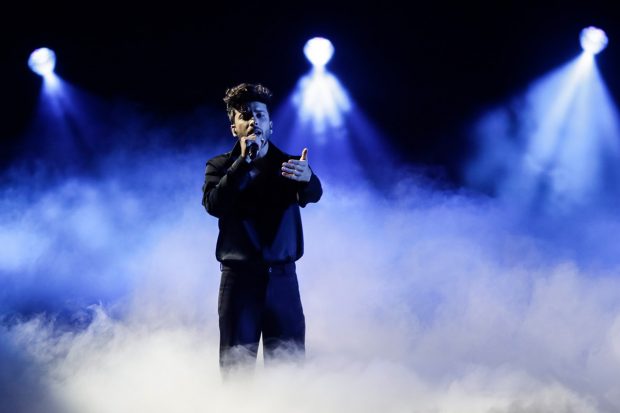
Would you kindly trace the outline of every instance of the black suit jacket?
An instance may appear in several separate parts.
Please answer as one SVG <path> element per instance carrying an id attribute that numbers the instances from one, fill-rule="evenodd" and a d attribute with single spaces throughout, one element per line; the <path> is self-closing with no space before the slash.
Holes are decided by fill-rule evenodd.
<path id="1" fill-rule="evenodd" d="M 281 175 L 281 164 L 290 159 L 299 159 L 299 156 L 292 156 L 283 152 L 270 141 L 266 156 L 248 164 L 240 155 L 240 146 L 238 141 L 232 151 L 212 158 L 207 162 L 202 203 L 208 213 L 218 218 L 219 232 L 216 250 L 216 260 L 225 263 L 287 263 L 297 261 L 303 254 L 303 233 L 299 207 L 319 200 L 322 194 L 322 186 L 317 176 L 313 173 L 309 182 L 305 183 L 288 179 Z"/>

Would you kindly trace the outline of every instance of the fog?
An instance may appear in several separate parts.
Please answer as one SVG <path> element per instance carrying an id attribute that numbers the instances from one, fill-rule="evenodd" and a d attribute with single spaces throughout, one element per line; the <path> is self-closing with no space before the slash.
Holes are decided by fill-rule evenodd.
<path id="1" fill-rule="evenodd" d="M 234 412 L 238 411 L 277 412 L 610 412 L 620 410 L 620 288 L 617 236 L 620 220 L 594 208 L 558 218 L 534 216 L 507 203 L 470 191 L 436 187 L 422 176 L 397 171 L 394 187 L 380 193 L 362 180 L 344 184 L 331 178 L 332 171 L 314 170 L 324 183 L 324 198 L 302 210 L 306 251 L 297 268 L 307 325 L 307 358 L 302 367 L 285 361 L 264 367 L 260 356 L 254 373 L 223 384 L 219 373 L 217 311 L 219 267 L 214 255 L 218 222 L 200 206 L 205 161 L 224 150 L 207 136 L 204 145 L 176 147 L 164 144 L 140 149 L 116 149 L 101 156 L 95 172 L 57 174 L 43 163 L 33 167 L 18 162 L 3 176 L 0 219 L 0 411 L 36 412 Z"/>

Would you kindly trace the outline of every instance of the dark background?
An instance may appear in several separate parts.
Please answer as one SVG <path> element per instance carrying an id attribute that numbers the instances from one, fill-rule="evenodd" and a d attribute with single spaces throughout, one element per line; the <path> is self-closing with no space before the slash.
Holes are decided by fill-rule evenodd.
<path id="1" fill-rule="evenodd" d="M 7 13 L 3 36 L 1 105 L 2 169 L 24 157 L 21 137 L 35 115 L 42 81 L 25 65 L 32 49 L 44 46 L 54 49 L 58 55 L 57 72 L 66 82 L 103 100 L 131 102 L 154 116 L 171 119 L 207 106 L 215 111 L 223 110 L 221 99 L 226 88 L 243 81 L 266 83 L 274 92 L 277 105 L 293 90 L 298 79 L 310 69 L 301 49 L 309 38 L 319 35 L 331 39 L 337 51 L 328 67 L 347 89 L 356 104 L 379 129 L 408 164 L 444 167 L 452 179 L 459 180 L 459 167 L 473 149 L 467 129 L 479 115 L 524 90 L 535 79 L 564 64 L 581 53 L 578 37 L 581 28 L 594 24 L 608 33 L 609 46 L 597 59 L 603 77 L 615 101 L 620 98 L 620 47 L 620 17 L 613 2 L 582 2 L 578 4 L 559 2 L 538 3 L 512 2 L 452 4 L 443 1 L 432 5 L 395 5 L 385 2 L 370 5 L 239 3 L 190 7 L 177 3 L 164 6 L 90 5 L 77 8 L 29 6 L 29 10 Z"/>

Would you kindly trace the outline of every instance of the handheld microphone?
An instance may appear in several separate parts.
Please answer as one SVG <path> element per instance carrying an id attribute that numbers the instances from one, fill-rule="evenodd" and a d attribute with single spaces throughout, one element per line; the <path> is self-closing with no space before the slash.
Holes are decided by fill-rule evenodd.
<path id="1" fill-rule="evenodd" d="M 256 158 L 259 149 L 258 144 L 254 141 L 246 141 L 247 149 L 250 159 L 253 160 Z"/>

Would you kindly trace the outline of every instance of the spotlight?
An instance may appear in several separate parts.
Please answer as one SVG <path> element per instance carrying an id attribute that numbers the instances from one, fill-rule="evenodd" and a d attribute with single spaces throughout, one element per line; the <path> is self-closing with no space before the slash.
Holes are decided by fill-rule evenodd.
<path id="1" fill-rule="evenodd" d="M 39 48 L 32 52 L 27 63 L 32 71 L 42 76 L 46 77 L 52 74 L 54 70 L 56 62 L 56 56 L 53 50 L 43 47 L 45 48 Z"/>
<path id="2" fill-rule="evenodd" d="M 608 40 L 607 36 L 603 30 L 592 26 L 582 29 L 580 36 L 580 42 L 582 47 L 585 52 L 595 55 L 599 53 L 607 46 Z"/>
<path id="3" fill-rule="evenodd" d="M 334 48 L 332 44 L 328 39 L 320 37 L 315 37 L 306 42 L 304 49 L 304 53 L 308 60 L 312 63 L 315 68 L 323 68 L 330 60 L 334 53 Z"/>

